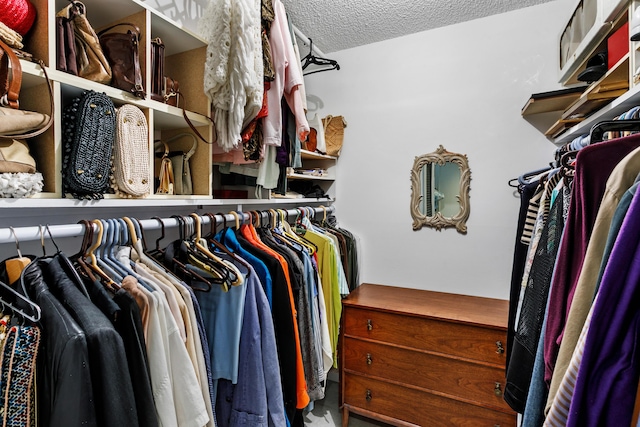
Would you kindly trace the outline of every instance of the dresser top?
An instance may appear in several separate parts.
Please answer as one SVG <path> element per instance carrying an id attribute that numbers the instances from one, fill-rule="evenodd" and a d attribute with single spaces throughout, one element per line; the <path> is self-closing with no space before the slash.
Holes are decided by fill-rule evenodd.
<path id="1" fill-rule="evenodd" d="M 365 283 L 356 288 L 349 296 L 342 301 L 344 306 L 349 306 L 428 317 L 463 323 L 470 323 L 499 328 L 506 328 L 508 320 L 509 302 L 505 300 L 431 291 Z"/>

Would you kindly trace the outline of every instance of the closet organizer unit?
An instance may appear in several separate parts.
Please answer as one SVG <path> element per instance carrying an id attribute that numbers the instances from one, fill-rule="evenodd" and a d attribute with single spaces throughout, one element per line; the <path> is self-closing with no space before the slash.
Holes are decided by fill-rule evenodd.
<path id="1" fill-rule="evenodd" d="M 188 117 L 201 134 L 211 142 L 213 133 L 211 122 L 208 118 L 210 111 L 209 102 L 202 89 L 206 43 L 203 39 L 138 0 L 83 0 L 87 17 L 96 32 L 117 23 L 131 23 L 140 27 L 141 37 L 139 47 L 140 63 L 147 99 L 136 98 L 128 92 L 56 70 L 56 37 L 55 14 L 69 4 L 67 0 L 31 0 L 37 11 L 36 22 L 25 40 L 24 50 L 43 60 L 53 85 L 55 106 L 54 125 L 42 135 L 29 141 L 32 154 L 36 159 L 38 171 L 44 175 L 44 190 L 34 198 L 58 199 L 62 197 L 61 169 L 62 165 L 62 112 L 65 105 L 86 90 L 106 93 L 117 107 L 128 103 L 140 107 L 148 120 L 149 138 L 148 148 L 152 154 L 154 139 L 166 139 L 180 132 L 192 132 L 184 118 L 182 109 L 151 100 L 151 62 L 150 53 L 152 38 L 160 37 L 165 45 L 165 74 L 178 81 L 183 98 L 180 105 L 186 107 Z M 211 146 L 199 140 L 196 152 L 190 160 L 193 180 L 193 196 L 182 196 L 150 195 L 149 199 L 196 198 L 211 198 Z M 48 96 L 43 72 L 37 64 L 22 60 L 23 84 L 20 96 L 21 108 L 49 113 L 47 103 L 43 102 Z M 42 202 L 25 199 L 12 202 L 13 206 L 42 206 Z M 189 151 L 190 146 L 187 140 L 184 147 L 172 144 L 172 149 Z M 150 173 L 153 174 L 153 155 L 150 155 Z M 118 198 L 114 195 L 105 195 L 106 198 Z M 126 27 L 120 27 L 120 31 L 126 31 Z M 149 182 L 153 182 L 153 176 L 149 176 Z"/>
<path id="2" fill-rule="evenodd" d="M 321 176 L 310 176 L 290 172 L 288 180 L 307 180 L 319 185 L 329 197 L 320 199 L 309 198 L 303 199 L 277 198 L 273 192 L 265 190 L 256 197 L 253 187 L 238 197 L 236 192 L 217 192 L 226 189 L 220 182 L 216 169 L 213 165 L 213 144 L 207 144 L 196 136 L 197 150 L 190 160 L 193 184 L 193 195 L 150 195 L 143 199 L 121 199 L 115 194 L 105 194 L 105 200 L 80 202 L 62 194 L 62 168 L 63 146 L 62 111 L 69 102 L 86 90 L 106 93 L 117 107 L 130 103 L 140 108 L 146 116 L 149 130 L 150 174 L 150 183 L 158 173 L 154 170 L 153 144 L 155 140 L 167 140 L 175 135 L 186 132 L 194 134 L 183 116 L 183 106 L 189 119 L 201 135 L 209 141 L 215 141 L 215 130 L 211 119 L 211 107 L 203 88 L 207 43 L 202 37 L 159 12 L 140 0 L 84 0 L 87 18 L 96 32 L 118 23 L 132 23 L 140 28 L 139 56 L 146 99 L 139 99 L 126 91 L 56 70 L 56 33 L 55 14 L 69 4 L 67 0 L 31 0 L 37 11 L 36 21 L 25 40 L 24 50 L 43 60 L 52 83 L 55 103 L 54 125 L 43 134 L 28 141 L 31 152 L 44 179 L 44 190 L 30 198 L 18 199 L 0 199 L 0 207 L 25 208 L 88 206 L 179 206 L 255 204 L 261 205 L 330 203 L 335 194 L 335 187 L 337 158 L 303 150 L 302 159 L 304 169 L 321 168 L 326 172 Z M 179 81 L 181 97 L 178 108 L 151 99 L 151 40 L 159 37 L 165 45 L 165 75 Z M 20 97 L 21 108 L 48 113 L 48 103 L 44 102 L 48 95 L 44 73 L 37 64 L 22 59 L 23 81 Z M 171 143 L 171 150 L 190 151 L 192 139 L 182 138 Z M 118 27 L 114 31 L 126 31 L 128 27 Z"/>

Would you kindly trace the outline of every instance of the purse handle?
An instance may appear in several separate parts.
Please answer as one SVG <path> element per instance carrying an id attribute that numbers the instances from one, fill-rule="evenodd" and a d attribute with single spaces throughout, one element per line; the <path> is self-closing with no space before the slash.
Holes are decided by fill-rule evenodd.
<path id="1" fill-rule="evenodd" d="M 7 94 L 0 99 L 0 105 L 8 105 L 9 107 L 17 109 L 19 106 L 19 93 L 21 88 L 22 78 L 22 70 L 18 54 L 23 59 L 35 62 L 40 66 L 46 80 L 49 96 L 50 112 L 47 122 L 40 128 L 34 131 L 23 134 L 4 134 L 0 136 L 5 138 L 26 139 L 37 136 L 45 132 L 53 124 L 54 108 L 54 100 L 52 84 L 48 76 L 44 62 L 25 52 L 19 51 L 15 51 L 0 40 L 0 47 L 5 53 L 10 65 L 10 70 L 8 70 L 9 88 Z"/>
<path id="2" fill-rule="evenodd" d="M 97 33 L 98 37 L 102 35 L 108 31 L 116 27 L 121 26 L 127 26 L 131 27 L 136 31 L 131 32 L 135 34 L 138 41 L 140 40 L 140 28 L 136 25 L 132 23 L 128 23 L 124 22 L 126 23 L 118 23 L 110 26 L 104 29 Z"/>
<path id="3" fill-rule="evenodd" d="M 14 51 L 1 40 L 0 41 L 0 47 L 4 52 L 8 62 L 7 77 L 7 93 L 0 98 L 0 105 L 10 107 L 15 109 L 19 109 L 19 93 L 21 88 L 22 78 L 22 70 L 20 62 Z"/>
<path id="4" fill-rule="evenodd" d="M 193 140 L 193 144 L 191 148 L 188 152 L 184 154 L 186 160 L 189 160 L 195 153 L 197 146 L 198 142 L 194 135 L 190 133 L 183 133 L 177 134 L 164 141 L 163 143 L 165 147 L 165 150 L 168 150 L 168 144 L 173 141 L 174 141 L 183 137 L 189 137 Z"/>

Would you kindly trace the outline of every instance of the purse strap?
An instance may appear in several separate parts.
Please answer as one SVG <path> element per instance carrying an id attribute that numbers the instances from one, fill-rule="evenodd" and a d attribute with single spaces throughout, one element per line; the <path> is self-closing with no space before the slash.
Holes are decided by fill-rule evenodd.
<path id="1" fill-rule="evenodd" d="M 122 22 L 124 23 L 118 23 L 110 26 L 104 29 L 97 33 L 98 37 L 102 35 L 108 31 L 119 26 L 127 26 L 132 27 L 135 31 L 128 30 L 131 31 L 133 35 L 134 33 L 138 42 L 140 39 L 140 28 L 136 25 L 132 23 Z"/>
<path id="2" fill-rule="evenodd" d="M 168 139 L 163 143 L 165 147 L 167 153 L 169 149 L 168 144 L 173 141 L 174 141 L 183 137 L 189 137 L 193 140 L 193 144 L 190 150 L 184 154 L 185 160 L 189 160 L 195 153 L 197 146 L 198 141 L 192 133 L 184 133 L 176 134 Z"/>
<path id="3" fill-rule="evenodd" d="M 196 128 L 188 117 L 184 104 L 181 108 L 182 110 L 183 116 L 188 125 L 195 134 L 204 142 L 208 144 L 213 144 L 213 142 L 210 142 L 204 137 L 201 134 Z M 187 102 L 182 94 L 179 90 L 175 93 L 178 97 L 178 106 L 181 100 L 183 100 L 183 104 Z M 214 143 L 217 139 L 217 133 L 215 123 L 211 117 L 205 116 L 209 120 L 213 123 L 213 127 L 215 135 L 214 136 Z"/>
<path id="4" fill-rule="evenodd" d="M 1 40 L 0 41 L 0 47 L 4 52 L 4 57 L 7 58 L 8 63 L 6 81 L 1 83 L 7 87 L 5 87 L 7 91 L 0 99 L 0 105 L 7 106 L 15 109 L 19 109 L 19 93 L 21 88 L 22 78 L 22 70 L 20 62 L 14 51 Z"/>
<path id="5" fill-rule="evenodd" d="M 4 96 L 0 101 L 0 105 L 8 105 L 12 108 L 18 108 L 19 100 L 18 100 L 22 79 L 22 69 L 20 63 L 20 58 L 26 60 L 37 63 L 40 67 L 44 75 L 49 95 L 50 113 L 46 122 L 41 128 L 28 133 L 14 135 L 9 133 L 1 137 L 19 139 L 28 139 L 39 135 L 45 132 L 53 124 L 54 116 L 54 104 L 53 85 L 49 78 L 45 64 L 42 60 L 34 58 L 31 54 L 21 51 L 15 51 L 0 40 L 0 48 L 5 51 L 7 57 L 10 61 L 11 66 L 10 75 L 10 83 L 11 89 L 7 94 L 7 104 L 4 103 Z M 11 103 L 13 98 L 15 101 L 15 107 Z M 13 86 L 17 81 L 17 89 Z"/>

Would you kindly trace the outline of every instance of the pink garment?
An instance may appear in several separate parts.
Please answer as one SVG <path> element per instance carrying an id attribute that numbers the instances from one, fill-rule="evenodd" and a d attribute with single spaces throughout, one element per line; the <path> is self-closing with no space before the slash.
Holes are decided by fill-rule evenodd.
<path id="1" fill-rule="evenodd" d="M 243 147 L 241 143 L 238 148 L 234 148 L 227 152 L 223 151 L 225 150 L 217 144 L 213 144 L 212 147 L 213 151 L 212 156 L 213 154 L 212 161 L 218 163 L 245 164 L 253 164 L 257 163 L 253 160 L 245 160 L 244 156 Z"/>
<path id="2" fill-rule="evenodd" d="M 280 146 L 282 141 L 282 118 L 281 99 L 284 94 L 288 104 L 296 119 L 296 131 L 300 140 L 305 141 L 309 131 L 309 127 L 304 109 L 304 105 L 299 88 L 304 84 L 300 69 L 294 61 L 297 61 L 290 33 L 284 6 L 281 0 L 273 0 L 273 6 L 275 14 L 275 18 L 272 24 L 269 38 L 275 73 L 275 78 L 267 92 L 268 114 L 263 120 L 263 140 L 265 145 Z"/>

